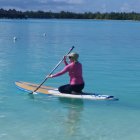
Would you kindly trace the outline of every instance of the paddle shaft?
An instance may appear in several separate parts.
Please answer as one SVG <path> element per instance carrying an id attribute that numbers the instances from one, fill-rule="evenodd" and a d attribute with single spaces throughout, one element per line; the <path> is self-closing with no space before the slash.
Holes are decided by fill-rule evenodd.
<path id="1" fill-rule="evenodd" d="M 59 61 L 59 62 L 54 68 L 48 75 L 50 76 L 58 67 L 62 62 L 64 60 L 64 56 L 63 59 Z M 46 77 L 40 85 L 32 92 L 29 94 L 33 94 L 33 92 L 35 92 L 47 81 L 48 77 Z M 72 46 L 72 47 L 69 51 L 65 56 L 67 56 L 74 48 L 74 46 Z"/>

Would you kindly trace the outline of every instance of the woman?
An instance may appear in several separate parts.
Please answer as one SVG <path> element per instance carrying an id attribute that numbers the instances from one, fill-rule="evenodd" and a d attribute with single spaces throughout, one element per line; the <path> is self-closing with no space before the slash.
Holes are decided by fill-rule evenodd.
<path id="1" fill-rule="evenodd" d="M 60 90 L 58 91 L 62 93 L 77 94 L 81 94 L 82 92 L 83 87 L 84 89 L 84 82 L 82 74 L 82 65 L 79 61 L 78 63 L 79 54 L 75 53 L 71 53 L 68 55 L 69 61 L 70 59 L 70 64 L 68 64 L 66 60 L 66 55 L 64 58 L 64 62 L 66 66 L 65 66 L 63 70 L 55 74 L 49 76 L 47 77 L 52 78 L 65 74 L 67 72 L 69 73 L 70 79 L 70 83 L 66 85 L 60 86 L 58 90 Z"/>

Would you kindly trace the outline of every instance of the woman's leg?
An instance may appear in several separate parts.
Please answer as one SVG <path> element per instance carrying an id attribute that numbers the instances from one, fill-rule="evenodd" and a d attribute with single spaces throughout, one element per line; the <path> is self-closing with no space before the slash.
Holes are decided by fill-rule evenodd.
<path id="1" fill-rule="evenodd" d="M 78 93 L 82 93 L 82 89 L 84 88 L 84 84 L 76 85 L 72 85 L 69 84 L 61 86 L 58 88 L 59 92 L 64 93 L 66 93 L 71 94 L 72 92 L 73 91 Z"/>
<path id="2" fill-rule="evenodd" d="M 69 84 L 61 86 L 58 88 L 59 92 L 64 93 L 69 93 L 69 95 L 72 91 L 71 85 Z"/>
<path id="3" fill-rule="evenodd" d="M 81 85 L 71 85 L 72 91 L 79 93 L 81 93 L 83 88 L 84 88 L 84 84 L 79 84 Z"/>

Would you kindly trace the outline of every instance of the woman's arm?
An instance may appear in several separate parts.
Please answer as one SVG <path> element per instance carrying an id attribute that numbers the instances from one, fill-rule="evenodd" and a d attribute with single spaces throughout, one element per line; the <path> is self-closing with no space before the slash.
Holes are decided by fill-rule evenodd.
<path id="1" fill-rule="evenodd" d="M 59 76 L 65 74 L 67 71 L 68 73 L 69 66 L 67 66 L 69 65 L 65 66 L 63 70 L 55 74 L 51 75 L 51 78 Z"/>

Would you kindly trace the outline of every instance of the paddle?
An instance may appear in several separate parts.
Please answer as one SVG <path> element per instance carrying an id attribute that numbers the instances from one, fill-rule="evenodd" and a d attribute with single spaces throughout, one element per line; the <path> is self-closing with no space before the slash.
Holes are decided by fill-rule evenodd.
<path id="1" fill-rule="evenodd" d="M 35 90 L 28 94 L 33 94 L 35 92 L 47 81 L 48 77 L 46 77 L 43 81 Z M 48 75 L 49 76 L 52 74 L 61 63 L 64 59 L 64 56 L 63 59 L 59 61 L 59 62 L 54 68 Z M 69 51 L 65 56 L 67 56 L 74 48 L 74 46 L 72 46 L 72 47 Z"/>

